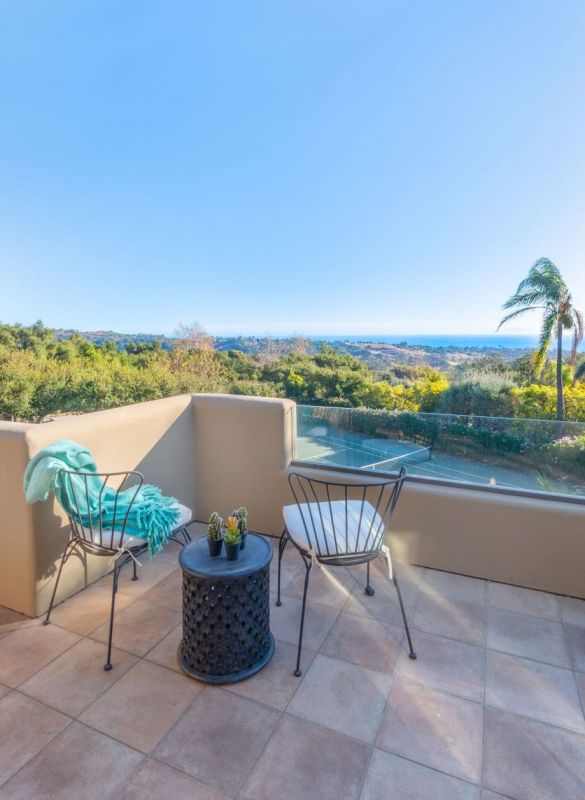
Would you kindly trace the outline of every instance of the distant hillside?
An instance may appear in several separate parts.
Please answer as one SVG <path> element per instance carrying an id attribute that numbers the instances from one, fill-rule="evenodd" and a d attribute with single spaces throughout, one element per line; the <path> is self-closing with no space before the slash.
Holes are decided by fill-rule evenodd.
<path id="1" fill-rule="evenodd" d="M 448 369 L 464 365 L 480 357 L 492 357 L 503 360 L 510 361 L 515 359 L 529 351 L 525 348 L 477 347 L 439 347 L 412 345 L 402 342 L 393 344 L 387 343 L 363 342 L 327 342 L 338 351 L 349 354 L 361 359 L 373 370 L 382 370 L 395 364 L 427 365 L 440 369 Z"/>
<path id="2" fill-rule="evenodd" d="M 351 355 L 365 362 L 373 370 L 383 370 L 396 364 L 426 365 L 445 370 L 461 367 L 479 357 L 491 356 L 508 361 L 516 358 L 528 352 L 527 348 L 432 346 L 410 345 L 405 342 L 387 343 L 340 340 L 336 341 L 313 339 L 256 337 L 252 336 L 237 336 L 233 337 L 213 337 L 214 348 L 220 351 L 236 350 L 252 355 L 265 355 L 277 357 L 300 347 L 308 354 L 318 352 L 324 343 L 340 353 Z M 130 343 L 147 343 L 158 341 L 165 350 L 173 349 L 174 337 L 147 333 L 127 334 L 111 331 L 76 331 L 69 329 L 56 329 L 55 336 L 60 339 L 69 339 L 75 333 L 97 344 L 113 340 L 121 351 Z"/>
<path id="3" fill-rule="evenodd" d="M 524 355 L 521 347 L 491 347 L 484 341 L 469 347 L 447 342 L 420 343 L 356 341 L 348 337 L 334 342 L 304 338 L 210 337 L 196 325 L 182 327 L 177 338 L 152 334 L 124 334 L 108 330 L 81 332 L 47 328 L 40 321 L 30 325 L 0 323 L 0 419 L 40 422 L 64 413 L 82 413 L 191 392 L 217 392 L 267 397 L 287 397 L 302 405 L 365 408 L 401 412 L 433 412 L 491 417 L 554 419 L 556 412 L 555 363 L 549 359 L 536 374 L 531 352 Z M 565 415 L 568 420 L 585 420 L 585 381 L 581 380 L 583 359 L 578 362 L 574 380 L 565 386 Z M 580 437 L 569 457 L 576 461 L 583 455 L 583 437 L 579 428 L 574 435 Z"/>
<path id="4" fill-rule="evenodd" d="M 161 342 L 162 348 L 170 350 L 173 346 L 173 338 L 162 335 L 141 333 L 135 334 L 124 334 L 109 330 L 99 331 L 79 331 L 72 329 L 55 329 L 54 334 L 57 339 L 70 339 L 75 333 L 81 337 L 97 344 L 101 344 L 106 341 L 114 341 L 117 345 L 119 349 L 124 349 L 128 343 L 147 343 L 157 341 Z"/>

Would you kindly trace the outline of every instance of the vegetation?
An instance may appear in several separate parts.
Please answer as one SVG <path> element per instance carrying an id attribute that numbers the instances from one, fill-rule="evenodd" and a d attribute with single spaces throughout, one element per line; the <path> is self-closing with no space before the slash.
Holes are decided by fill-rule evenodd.
<path id="1" fill-rule="evenodd" d="M 585 479 L 585 435 L 574 437 L 563 437 L 554 441 L 549 443 L 545 448 L 544 458 L 556 467 L 558 472 L 575 475 Z"/>
<path id="2" fill-rule="evenodd" d="M 442 393 L 439 404 L 439 410 L 445 413 L 450 413 L 472 415 L 513 417 L 515 413 L 517 402 L 513 393 L 514 383 L 512 378 L 506 375 L 480 372 L 471 374 L 459 381 L 455 382 Z"/>
<path id="3" fill-rule="evenodd" d="M 271 341 L 254 353 L 234 349 L 216 350 L 214 341 L 196 326 L 182 327 L 171 348 L 156 341 L 128 340 L 122 348 L 110 339 L 94 342 L 74 333 L 66 340 L 38 322 L 31 326 L 0 324 L 0 419 L 40 422 L 59 414 L 86 412 L 189 392 L 224 392 L 294 398 L 299 404 L 341 407 L 367 408 L 397 412 L 395 426 L 405 426 L 411 412 L 437 412 L 463 415 L 556 418 L 556 363 L 547 359 L 538 370 L 528 354 L 513 358 L 492 354 L 476 357 L 442 371 L 424 364 L 394 363 L 376 371 L 355 356 L 322 344 L 316 353 L 303 339 L 290 340 L 286 348 Z M 565 418 L 585 421 L 585 362 L 574 366 L 568 360 L 562 371 Z"/>
<path id="4" fill-rule="evenodd" d="M 238 518 L 234 516 L 229 516 L 227 520 L 227 525 L 224 539 L 226 544 L 237 544 L 241 542 L 242 534 L 240 531 L 239 522 Z"/>
<path id="5" fill-rule="evenodd" d="M 217 512 L 212 512 L 209 518 L 208 527 L 208 538 L 212 541 L 217 541 L 223 539 L 223 520 Z"/>
<path id="6" fill-rule="evenodd" d="M 248 512 L 246 507 L 242 506 L 233 511 L 231 516 L 237 519 L 238 523 L 238 527 L 240 532 L 242 536 L 247 533 L 248 529 Z"/>
<path id="7" fill-rule="evenodd" d="M 581 313 L 574 307 L 569 290 L 556 265 L 547 258 L 541 258 L 532 266 L 527 277 L 519 285 L 516 291 L 504 305 L 504 309 L 515 309 L 503 317 L 499 326 L 529 311 L 539 310 L 543 312 L 539 346 L 534 355 L 535 370 L 539 373 L 544 366 L 553 338 L 557 338 L 556 384 L 556 419 L 562 421 L 564 414 L 563 330 L 573 330 L 573 339 L 570 360 L 573 365 L 576 359 L 578 344 L 583 340 L 583 319 Z"/>
<path id="8" fill-rule="evenodd" d="M 532 471 L 544 491 L 559 491 L 558 480 L 581 483 L 585 480 L 585 435 L 582 427 L 568 422 L 544 425 L 538 420 L 444 414 L 399 413 L 380 410 L 325 408 L 300 408 L 299 413 L 299 426 L 304 435 L 312 436 L 311 431 L 321 422 L 328 428 L 338 430 L 342 438 L 347 432 L 364 435 L 365 439 L 398 439 L 430 448 L 433 455 L 443 453 L 466 458 L 495 466 L 509 467 Z M 562 436 L 557 432 L 559 424 L 563 427 Z"/>

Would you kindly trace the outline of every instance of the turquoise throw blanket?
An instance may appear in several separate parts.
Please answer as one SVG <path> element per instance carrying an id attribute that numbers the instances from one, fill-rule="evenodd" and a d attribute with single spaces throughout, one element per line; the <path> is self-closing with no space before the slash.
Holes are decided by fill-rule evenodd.
<path id="1" fill-rule="evenodd" d="M 128 508 L 132 502 L 125 528 L 125 535 L 147 539 L 151 556 L 161 550 L 172 531 L 180 515 L 175 498 L 163 496 L 157 487 L 145 484 L 141 488 L 133 501 L 136 487 L 119 492 L 116 504 L 116 490 L 110 486 L 103 487 L 102 478 L 88 476 L 86 493 L 85 478 L 81 475 L 64 475 L 63 469 L 78 472 L 97 473 L 97 467 L 89 450 L 74 442 L 60 439 L 37 453 L 28 463 L 24 476 L 24 493 L 28 504 L 46 500 L 52 490 L 67 514 L 86 528 L 92 527 L 99 530 L 100 516 L 100 491 L 101 495 L 101 515 L 102 531 L 122 530 Z"/>

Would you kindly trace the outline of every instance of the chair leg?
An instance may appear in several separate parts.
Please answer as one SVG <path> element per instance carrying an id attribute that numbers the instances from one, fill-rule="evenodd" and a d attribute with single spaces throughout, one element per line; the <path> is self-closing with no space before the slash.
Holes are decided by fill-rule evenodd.
<path id="1" fill-rule="evenodd" d="M 277 597 L 276 606 L 282 606 L 281 597 L 281 563 L 284 551 L 286 546 L 288 542 L 288 534 L 285 528 L 279 542 L 278 565 L 277 592 Z"/>
<path id="2" fill-rule="evenodd" d="M 62 572 L 63 567 L 69 556 L 73 553 L 78 543 L 74 540 L 70 540 L 65 549 L 61 560 L 56 580 L 54 586 L 49 607 L 45 618 L 42 625 L 48 625 L 50 622 L 50 617 L 53 608 L 56 595 Z"/>
<path id="3" fill-rule="evenodd" d="M 185 542 L 184 531 L 180 530 L 176 530 L 171 536 L 169 536 L 168 542 L 176 543 L 179 547 L 183 548 L 185 546 Z M 177 537 L 182 537 L 182 541 L 180 538 Z"/>
<path id="4" fill-rule="evenodd" d="M 367 565 L 367 575 L 366 586 L 364 590 L 365 594 L 370 597 L 375 595 L 375 589 L 371 586 L 370 581 L 370 563 L 368 560 Z"/>
<path id="5" fill-rule="evenodd" d="M 108 644 L 107 661 L 104 667 L 104 671 L 110 671 L 112 668 L 111 657 L 112 645 L 115 603 L 115 598 L 118 588 L 118 580 L 120 568 L 119 564 L 117 562 L 114 567 L 112 589 L 112 598 L 110 614 Z"/>
<path id="6" fill-rule="evenodd" d="M 393 581 L 395 585 L 397 592 L 405 629 L 409 647 L 409 657 L 416 660 L 417 656 L 414 650 L 406 615 L 405 609 L 401 593 L 397 579 L 395 569 L 393 572 Z"/>
<path id="7" fill-rule="evenodd" d="M 306 607 L 306 600 L 308 589 L 310 572 L 312 567 L 312 562 L 304 557 L 306 556 L 302 556 L 305 563 L 306 572 L 305 576 L 300 627 L 298 648 L 296 669 L 294 673 L 295 677 L 301 677 L 302 673 L 300 668 L 301 658 L 304 623 Z"/>

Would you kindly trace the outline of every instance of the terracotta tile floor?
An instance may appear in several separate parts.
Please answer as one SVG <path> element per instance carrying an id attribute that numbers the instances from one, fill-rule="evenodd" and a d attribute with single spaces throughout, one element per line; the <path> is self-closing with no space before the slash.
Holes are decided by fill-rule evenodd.
<path id="1" fill-rule="evenodd" d="M 282 608 L 271 605 L 272 629 L 278 643 L 269 667 L 248 681 L 231 687 L 213 687 L 191 680 L 178 669 L 176 652 L 180 637 L 180 577 L 173 545 L 154 563 L 145 562 L 140 582 L 121 581 L 112 672 L 102 671 L 109 578 L 57 607 L 52 625 L 47 627 L 0 608 L 0 800 L 74 799 L 222 800 L 355 800 L 503 800 L 582 800 L 585 793 L 585 602 L 415 567 L 402 566 L 403 588 L 419 660 L 409 660 L 394 589 L 388 583 L 382 566 L 373 570 L 374 598 L 364 596 L 361 569 L 312 571 L 302 679 L 293 677 L 303 568 L 292 548 L 285 555 Z M 272 567 L 272 590 L 276 589 L 276 569 Z"/>

